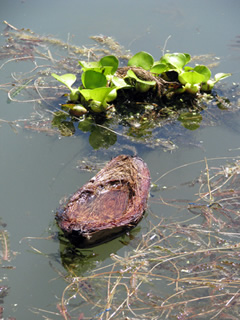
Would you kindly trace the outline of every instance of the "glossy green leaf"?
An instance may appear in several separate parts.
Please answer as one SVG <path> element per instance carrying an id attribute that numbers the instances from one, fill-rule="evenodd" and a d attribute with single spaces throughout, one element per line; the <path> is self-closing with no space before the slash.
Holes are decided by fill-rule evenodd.
<path id="1" fill-rule="evenodd" d="M 89 70 L 87 69 L 101 68 L 101 65 L 99 61 L 88 62 L 86 61 L 79 61 L 79 63 L 83 70 L 84 71 Z"/>
<path id="2" fill-rule="evenodd" d="M 147 81 L 139 79 L 134 72 L 130 69 L 129 71 L 128 69 L 127 76 L 125 78 L 126 80 L 130 78 L 130 83 L 132 82 L 131 80 L 134 80 L 136 82 L 135 85 L 136 90 L 143 93 L 146 92 L 152 87 L 156 85 L 156 81 Z"/>
<path id="3" fill-rule="evenodd" d="M 185 56 L 185 60 L 186 58 L 185 64 L 186 64 L 191 61 L 191 55 L 187 53 L 183 53 Z"/>
<path id="4" fill-rule="evenodd" d="M 219 73 L 214 76 L 214 80 L 209 80 L 203 83 L 201 87 L 201 90 L 206 92 L 210 92 L 213 88 L 216 83 L 221 80 L 230 76 L 231 76 L 231 73 Z"/>
<path id="5" fill-rule="evenodd" d="M 147 84 L 143 83 L 137 82 L 135 87 L 138 92 L 140 92 L 144 93 L 150 90 L 152 86 L 152 85 Z"/>
<path id="6" fill-rule="evenodd" d="M 70 114 L 77 117 L 81 116 L 87 113 L 88 113 L 87 109 L 83 106 L 79 104 L 74 105 L 71 109 L 70 107 Z"/>
<path id="7" fill-rule="evenodd" d="M 111 102 L 115 100 L 117 97 L 117 89 L 115 88 L 113 89 L 111 90 L 113 91 L 109 91 L 111 92 L 107 95 L 106 100 L 107 102 Z"/>
<path id="8" fill-rule="evenodd" d="M 98 113 L 103 112 L 105 111 L 105 107 L 102 102 L 94 100 L 93 100 L 89 102 L 89 106 L 93 112 Z"/>
<path id="9" fill-rule="evenodd" d="M 187 71 L 189 72 L 184 72 L 180 74 L 179 74 L 178 78 L 181 83 L 184 84 L 189 83 L 190 85 L 199 84 L 204 81 L 205 77 L 204 75 L 197 73 L 199 72 L 193 71 Z"/>
<path id="10" fill-rule="evenodd" d="M 142 67 L 143 69 L 148 70 L 153 66 L 154 62 L 153 56 L 148 53 L 143 51 L 142 51 L 134 55 L 128 62 L 128 66 Z"/>
<path id="11" fill-rule="evenodd" d="M 102 103 L 104 103 L 108 95 L 112 90 L 112 88 L 102 87 L 101 88 L 89 89 L 80 89 L 80 93 L 82 94 L 86 101 L 90 100 L 94 100 L 99 101 Z"/>
<path id="12" fill-rule="evenodd" d="M 168 64 L 174 68 L 172 69 L 182 69 L 190 60 L 190 55 L 182 53 L 173 53 L 171 54 L 165 54 L 160 60 L 161 63 Z"/>
<path id="13" fill-rule="evenodd" d="M 70 89 L 68 90 L 72 90 L 72 88 L 71 88 L 73 84 L 74 84 L 76 80 L 76 76 L 74 74 L 70 74 L 58 75 L 54 73 L 50 74 L 57 80 L 65 85 Z"/>
<path id="14" fill-rule="evenodd" d="M 193 70 L 204 76 L 204 78 L 203 82 L 207 82 L 210 78 L 211 77 L 211 73 L 210 69 L 203 65 L 197 65 Z"/>
<path id="15" fill-rule="evenodd" d="M 160 74 L 168 70 L 168 66 L 167 65 L 162 63 L 157 63 L 159 64 L 155 64 L 150 70 L 151 73 Z"/>
<path id="16" fill-rule="evenodd" d="M 107 82 L 107 80 L 104 74 L 92 70 L 88 70 L 83 73 L 81 78 L 82 80 L 83 86 L 87 89 L 92 89 L 106 86 Z"/>
<path id="17" fill-rule="evenodd" d="M 112 76 L 112 81 L 113 85 L 117 87 L 118 89 L 123 88 L 127 88 L 131 87 L 130 85 L 126 83 L 124 79 L 114 76 L 113 78 Z"/>
<path id="18" fill-rule="evenodd" d="M 187 92 L 193 94 L 195 94 L 200 91 L 200 84 L 194 84 L 186 83 L 183 88 L 184 89 L 183 92 Z"/>
<path id="19" fill-rule="evenodd" d="M 184 71 L 190 71 L 194 69 L 194 68 L 189 66 L 185 66 L 184 69 Z"/>
<path id="20" fill-rule="evenodd" d="M 77 102 L 79 99 L 79 90 L 77 89 L 71 89 L 70 96 L 69 94 L 70 101 L 75 102 Z"/>
<path id="21" fill-rule="evenodd" d="M 156 81 L 147 81 L 139 79 L 134 72 L 133 70 L 132 72 L 131 68 L 129 71 L 128 69 L 127 76 L 126 75 L 125 79 L 128 77 L 132 78 L 138 82 L 141 83 L 146 84 L 152 86 L 154 86 L 156 83 Z"/>
<path id="22" fill-rule="evenodd" d="M 111 74 L 113 75 L 116 71 L 118 68 L 119 63 L 118 59 L 114 56 L 112 55 L 108 55 L 110 56 L 104 56 L 104 57 L 99 60 L 101 61 L 99 61 L 102 66 L 107 67 L 112 67 L 111 70 Z"/>
<path id="23" fill-rule="evenodd" d="M 202 91 L 209 92 L 213 89 L 215 83 L 216 82 L 212 80 L 208 80 L 207 82 L 202 83 L 201 88 Z"/>
<path id="24" fill-rule="evenodd" d="M 231 73 L 219 73 L 214 76 L 215 82 L 217 82 L 232 75 Z"/>
<path id="25" fill-rule="evenodd" d="M 99 61 L 97 62 L 91 62 L 79 61 L 79 63 L 82 67 L 82 70 L 85 72 L 90 70 L 95 71 L 101 73 L 105 75 L 110 75 L 112 72 L 113 66 L 103 66 Z"/>
<path id="26" fill-rule="evenodd" d="M 60 105 L 65 108 L 71 109 L 77 104 L 73 103 L 68 103 Z"/>

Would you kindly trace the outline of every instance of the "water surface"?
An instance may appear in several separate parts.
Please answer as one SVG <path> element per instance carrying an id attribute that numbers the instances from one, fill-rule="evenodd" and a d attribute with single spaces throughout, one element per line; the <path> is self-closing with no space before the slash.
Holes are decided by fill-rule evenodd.
<path id="1" fill-rule="evenodd" d="M 62 275 L 68 273 L 62 265 L 64 258 L 61 254 L 64 250 L 57 237 L 50 240 L 37 239 L 55 235 L 57 231 L 54 221 L 54 213 L 59 204 L 60 199 L 72 193 L 89 180 L 93 173 L 76 169 L 78 161 L 92 153 L 100 163 L 118 154 L 118 149 L 93 151 L 88 142 L 88 135 L 64 137 L 24 129 L 24 124 L 38 108 L 36 103 L 7 103 L 7 92 L 3 89 L 0 94 L 1 103 L 0 112 L 0 119 L 11 121 L 22 119 L 15 131 L 7 123 L 1 122 L 0 133 L 0 197 L 2 222 L 7 224 L 6 229 L 9 234 L 9 246 L 12 251 L 10 261 L 3 261 L 3 265 L 14 267 L 14 269 L 2 269 L 2 283 L 10 288 L 8 294 L 4 299 L 4 317 L 14 317 L 18 319 L 42 319 L 45 315 L 52 319 L 62 318 L 56 306 L 61 300 L 62 293 L 67 284 Z M 187 52 L 192 55 L 211 54 L 219 58 L 219 64 L 212 72 L 233 72 L 233 76 L 225 81 L 229 86 L 233 82 L 239 82 L 239 63 L 240 51 L 231 47 L 237 39 L 240 24 L 239 19 L 240 2 L 236 0 L 222 1 L 154 1 L 108 1 L 46 1 L 34 2 L 13 0 L 15 1 L 2 1 L 0 17 L 18 28 L 29 28 L 39 34 L 52 36 L 73 44 L 91 46 L 92 42 L 88 36 L 99 34 L 112 36 L 133 53 L 143 50 L 150 52 L 156 59 L 161 56 L 163 50 Z M 199 164 L 189 166 L 183 170 L 177 170 L 158 181 L 162 197 L 174 199 L 194 199 L 194 195 L 198 188 L 181 188 L 181 183 L 192 180 L 205 168 L 204 158 L 233 157 L 239 155 L 239 112 L 218 111 L 216 126 L 203 126 L 191 133 L 187 130 L 183 133 L 177 149 L 172 152 L 167 152 L 161 147 L 150 148 L 119 138 L 118 143 L 122 145 L 129 144 L 135 147 L 136 152 L 149 166 L 153 182 L 166 172 L 184 164 L 202 160 Z M 164 218 L 171 218 L 174 222 L 194 217 L 186 210 L 181 211 L 154 201 L 159 196 L 158 192 L 149 199 L 150 210 L 135 232 L 136 239 L 129 245 L 125 245 L 122 239 L 117 239 L 109 243 L 89 251 L 93 258 L 80 266 L 78 275 L 98 266 L 101 262 L 106 265 L 111 262 L 110 254 L 115 253 L 122 257 L 136 247 L 137 240 L 149 227 L 149 221 Z M 33 69 L 33 64 L 20 61 L 5 64 L 1 69 L 1 84 L 13 81 L 13 71 L 18 76 Z M 99 309 L 83 306 L 84 315 L 90 319 L 99 313 Z M 212 164 L 217 165 L 226 164 L 223 160 Z M 228 99 L 232 99 L 230 91 Z M 27 237 L 37 237 L 32 240 Z M 5 43 L 2 36 L 1 43 Z"/>

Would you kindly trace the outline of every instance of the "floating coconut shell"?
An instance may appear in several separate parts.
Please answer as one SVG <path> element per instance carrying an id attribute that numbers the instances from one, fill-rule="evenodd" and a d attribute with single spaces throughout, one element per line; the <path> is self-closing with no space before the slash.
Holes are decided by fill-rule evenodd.
<path id="1" fill-rule="evenodd" d="M 146 208 L 150 185 L 150 174 L 147 166 L 140 157 L 135 157 L 124 155 L 120 155 L 113 159 L 88 182 L 75 193 L 68 201 L 66 205 L 57 212 L 56 219 L 59 226 L 63 231 L 66 237 L 74 244 L 79 247 L 91 246 L 111 239 L 115 237 L 124 231 L 133 228 L 140 221 Z"/>

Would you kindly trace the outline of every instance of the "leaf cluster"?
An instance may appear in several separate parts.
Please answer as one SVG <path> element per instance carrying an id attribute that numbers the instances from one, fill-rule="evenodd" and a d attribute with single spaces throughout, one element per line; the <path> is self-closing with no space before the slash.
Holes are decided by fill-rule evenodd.
<path id="1" fill-rule="evenodd" d="M 168 85 L 169 90 L 174 90 L 176 94 L 181 94 L 185 92 L 195 95 L 201 91 L 206 92 L 210 92 L 218 81 L 232 75 L 229 73 L 219 73 L 215 75 L 214 79 L 211 79 L 211 72 L 209 68 L 203 65 L 196 65 L 194 68 L 188 65 L 191 59 L 190 55 L 186 53 L 168 53 L 161 57 L 160 60 L 154 61 L 154 58 L 147 52 L 141 51 L 134 55 L 128 62 L 128 66 L 124 68 L 119 68 L 119 61 L 117 57 L 113 55 L 109 55 L 105 56 L 98 61 L 90 62 L 78 61 L 82 69 L 81 80 L 81 86 L 75 89 L 73 85 L 77 80 L 76 75 L 70 73 L 62 75 L 52 74 L 55 79 L 66 85 L 70 91 L 68 104 L 63 105 L 71 110 L 71 115 L 80 116 L 89 112 L 98 113 L 106 111 L 111 103 L 117 99 L 119 90 L 133 90 L 136 92 L 145 93 L 151 91 L 155 97 L 160 95 L 159 84 L 163 83 Z M 171 86 L 174 82 L 175 86 Z"/>

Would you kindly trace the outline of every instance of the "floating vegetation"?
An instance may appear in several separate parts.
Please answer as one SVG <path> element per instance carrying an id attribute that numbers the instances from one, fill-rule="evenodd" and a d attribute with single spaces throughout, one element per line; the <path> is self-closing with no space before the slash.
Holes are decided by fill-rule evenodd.
<path id="1" fill-rule="evenodd" d="M 197 95 L 201 92 L 211 92 L 215 84 L 219 81 L 231 75 L 230 73 L 219 73 L 214 76 L 214 80 L 211 80 L 211 72 L 209 68 L 204 65 L 196 65 L 194 68 L 187 65 L 191 60 L 190 54 L 182 53 L 168 53 L 161 57 L 159 61 L 154 61 L 154 58 L 148 53 L 143 51 L 135 54 L 128 62 L 127 66 L 123 67 L 119 67 L 119 61 L 117 57 L 112 55 L 104 56 L 98 61 L 89 62 L 83 61 L 78 61 L 82 69 L 81 80 L 82 84 L 78 89 L 71 86 L 76 82 L 77 78 L 75 74 L 68 74 L 59 75 L 52 73 L 54 78 L 65 85 L 70 90 L 69 99 L 69 103 L 64 105 L 70 109 L 77 117 L 92 111 L 93 113 L 106 112 L 109 108 L 111 103 L 117 102 L 118 98 L 118 91 L 124 91 L 125 97 L 130 103 L 134 102 L 137 93 L 145 93 L 145 100 L 150 104 L 157 101 L 159 109 L 164 105 L 163 97 L 169 97 L 172 103 L 176 100 L 175 95 L 186 93 L 192 94 L 195 99 L 198 99 Z M 151 97 L 147 96 L 150 91 Z"/>
<path id="2" fill-rule="evenodd" d="M 6 269 L 10 270 L 15 268 L 13 266 L 9 264 L 14 253 L 10 251 L 9 238 L 9 234 L 7 230 L 4 228 L 6 228 L 6 224 L 2 222 L 1 217 L 0 220 L 0 269 Z M 3 284 L 4 281 L 6 281 L 6 277 L 2 278 L 0 278 L 0 304 L 4 304 L 4 298 L 8 295 L 9 291 L 9 287 L 8 286 Z M 0 318 L 4 320 L 4 307 L 0 307 Z M 16 318 L 5 318 L 11 320 L 12 319 L 14 320 Z"/>
<path id="3" fill-rule="evenodd" d="M 191 60 L 199 62 L 199 66 L 186 66 L 190 58 L 189 54 L 166 54 L 158 61 L 154 61 L 152 56 L 144 51 L 133 56 L 111 37 L 103 36 L 94 36 L 90 38 L 95 42 L 92 46 L 77 46 L 49 36 L 41 36 L 28 29 L 19 29 L 4 21 L 6 27 L 3 34 L 7 43 L 0 48 L 0 58 L 3 62 L 0 69 L 6 67 L 8 63 L 26 61 L 30 66 L 30 71 L 24 74 L 13 74 L 13 83 L 1 84 L 0 89 L 8 91 L 8 102 L 25 102 L 35 103 L 34 111 L 23 123 L 20 119 L 13 123 L 1 118 L 0 124 L 7 123 L 15 130 L 19 127 L 38 132 L 43 132 L 51 135 L 68 136 L 88 134 L 89 142 L 93 149 L 108 148 L 115 144 L 119 138 L 151 147 L 159 146 L 166 150 L 173 151 L 180 143 L 178 139 L 182 132 L 183 128 L 193 130 L 204 125 L 212 125 L 214 116 L 209 120 L 212 113 L 216 113 L 217 108 L 235 110 L 234 103 L 238 101 L 239 95 L 238 84 L 234 87 L 230 101 L 225 96 L 228 91 L 223 86 L 221 91 L 202 92 L 213 86 L 214 82 L 209 82 L 210 71 L 207 66 L 213 63 L 219 62 L 214 56 L 206 55 Z M 71 92 L 69 102 L 64 86 L 57 84 L 50 74 L 55 74 L 55 78 L 67 85 Z M 86 103 L 73 101 L 79 95 L 80 91 Z M 229 75 L 219 73 L 215 82 Z M 107 79 L 107 84 L 112 83 L 112 87 L 103 89 Z M 103 67 L 104 75 L 98 72 Z M 185 93 L 194 89 L 194 94 Z M 173 130 L 167 130 L 170 123 Z M 161 72 L 163 78 L 157 76 Z M 203 60 L 206 65 L 201 66 Z M 79 60 L 81 65 L 83 71 L 79 66 Z M 158 95 L 162 96 L 160 101 Z"/>
<path id="4" fill-rule="evenodd" d="M 3 262 L 9 262 L 11 259 L 11 252 L 9 246 L 9 236 L 8 231 L 4 229 L 6 226 L 6 224 L 1 221 L 1 217 L 0 219 L 0 242 L 1 246 L 0 257 L 0 261 L 1 265 Z"/>

